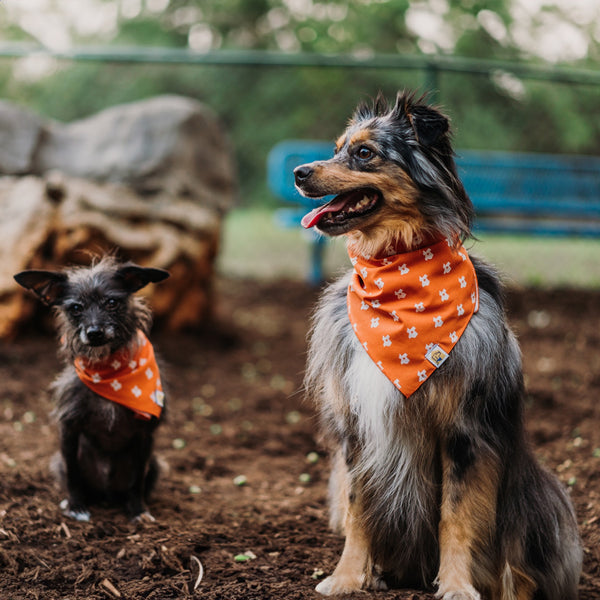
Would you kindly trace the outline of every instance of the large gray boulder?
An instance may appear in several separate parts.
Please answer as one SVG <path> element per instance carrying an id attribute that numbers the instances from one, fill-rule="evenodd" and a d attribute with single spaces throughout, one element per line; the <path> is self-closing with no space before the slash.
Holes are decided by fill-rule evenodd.
<path id="1" fill-rule="evenodd" d="M 0 101 L 0 174 L 29 174 L 42 175 L 55 169 L 68 175 L 103 182 L 125 183 L 142 194 L 154 194 L 161 191 L 188 198 L 219 210 L 226 210 L 232 203 L 235 191 L 234 169 L 228 142 L 213 112 L 204 104 L 186 97 L 167 95 L 109 108 L 87 118 L 66 124 L 41 118 L 8 102 Z"/>

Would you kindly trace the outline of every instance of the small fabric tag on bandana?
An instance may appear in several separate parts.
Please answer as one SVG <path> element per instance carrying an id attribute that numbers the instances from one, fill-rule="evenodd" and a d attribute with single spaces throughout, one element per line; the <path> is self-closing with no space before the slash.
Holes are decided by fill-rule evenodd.
<path id="1" fill-rule="evenodd" d="M 436 344 L 428 350 L 425 356 L 433 365 L 437 368 L 442 365 L 449 356 L 449 354 L 447 353 Z"/>
<path id="2" fill-rule="evenodd" d="M 455 246 L 447 239 L 417 250 L 376 259 L 349 253 L 354 270 L 347 296 L 348 312 L 355 334 L 371 358 L 394 385 L 407 397 L 414 393 L 430 375 L 446 361 L 451 351 L 462 335 L 472 316 L 478 309 L 478 288 L 475 270 L 466 250 L 462 245 Z"/>
<path id="3" fill-rule="evenodd" d="M 129 408 L 140 418 L 149 419 L 153 416 L 160 417 L 164 403 L 164 395 L 159 370 L 152 345 L 142 331 L 138 329 L 136 350 L 133 354 L 129 349 L 117 352 L 101 363 L 89 363 L 78 356 L 74 362 L 75 369 L 81 381 L 89 388 L 100 396 Z"/>

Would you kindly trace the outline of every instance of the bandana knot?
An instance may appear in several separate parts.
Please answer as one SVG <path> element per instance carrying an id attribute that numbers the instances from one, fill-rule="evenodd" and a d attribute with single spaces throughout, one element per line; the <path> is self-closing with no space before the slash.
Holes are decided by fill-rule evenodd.
<path id="1" fill-rule="evenodd" d="M 475 270 L 466 250 L 462 245 L 456 247 L 448 240 L 442 240 L 424 248 L 379 259 L 355 255 L 349 250 L 350 259 L 354 269 L 347 296 L 348 313 L 354 332 L 370 357 L 392 383 L 407 397 L 414 393 L 446 359 L 466 328 L 472 316 L 478 309 L 478 288 Z"/>
<path id="2" fill-rule="evenodd" d="M 129 408 L 140 418 L 149 419 L 153 416 L 160 417 L 164 403 L 164 395 L 160 378 L 160 374 L 152 345 L 142 331 L 138 329 L 136 350 L 133 354 L 129 349 L 120 350 L 101 363 L 91 363 L 80 357 L 76 358 L 74 362 L 75 369 L 81 381 L 89 388 L 100 396 Z"/>

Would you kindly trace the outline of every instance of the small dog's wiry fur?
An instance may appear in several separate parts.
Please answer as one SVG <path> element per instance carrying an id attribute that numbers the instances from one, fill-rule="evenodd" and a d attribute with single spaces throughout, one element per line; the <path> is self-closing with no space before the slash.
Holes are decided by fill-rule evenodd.
<path id="1" fill-rule="evenodd" d="M 572 502 L 555 477 L 537 463 L 525 439 L 523 421 L 523 379 L 519 347 L 506 322 L 501 288 L 496 272 L 481 260 L 473 259 L 479 286 L 479 308 L 444 364 L 408 399 L 397 390 L 365 352 L 350 325 L 346 302 L 350 273 L 325 290 L 313 320 L 305 385 L 319 406 L 326 439 L 333 442 L 333 466 L 329 489 L 332 527 L 345 534 L 345 547 L 335 571 L 316 588 L 325 595 L 384 588 L 387 580 L 402 585 L 437 587 L 437 596 L 446 600 L 576 600 L 582 553 Z M 415 95 L 400 93 L 391 107 L 379 96 L 372 106 L 360 105 L 337 144 L 334 157 L 295 168 L 296 185 L 302 194 L 314 198 L 337 193 L 335 200 L 304 223 L 330 235 L 345 234 L 354 254 L 378 256 L 389 246 L 408 252 L 434 240 L 468 238 L 474 211 L 456 172 L 447 118 Z"/>
<path id="2" fill-rule="evenodd" d="M 60 432 L 60 452 L 53 457 L 52 469 L 69 496 L 61 505 L 66 515 L 79 520 L 90 520 L 89 504 L 99 501 L 123 504 L 129 516 L 136 520 L 153 520 L 144 503 L 159 475 L 158 461 L 152 452 L 154 432 L 163 415 L 140 420 L 132 410 L 92 392 L 78 377 L 73 361 L 80 357 L 94 365 L 104 365 L 115 352 L 135 353 L 139 330 L 147 333 L 151 323 L 151 312 L 144 302 L 132 294 L 151 282 L 159 282 L 168 277 L 168 272 L 160 269 L 144 268 L 130 263 L 121 264 L 109 255 L 89 268 L 80 267 L 58 272 L 33 270 L 20 272 L 14 277 L 20 285 L 35 292 L 46 304 L 55 307 L 58 321 L 62 354 L 66 364 L 64 369 L 52 386 Z"/>

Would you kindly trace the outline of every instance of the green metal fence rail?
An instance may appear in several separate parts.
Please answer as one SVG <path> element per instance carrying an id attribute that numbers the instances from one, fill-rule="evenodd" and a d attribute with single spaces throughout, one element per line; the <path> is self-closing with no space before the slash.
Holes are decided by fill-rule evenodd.
<path id="1" fill-rule="evenodd" d="M 15 58 L 34 55 L 48 56 L 61 60 L 84 61 L 97 61 L 117 63 L 139 63 L 273 67 L 317 67 L 321 68 L 400 69 L 425 71 L 429 82 L 435 82 L 439 73 L 443 72 L 482 75 L 499 72 L 506 72 L 525 79 L 550 81 L 571 84 L 600 85 L 600 71 L 541 65 L 531 63 L 445 56 L 380 54 L 364 57 L 342 54 L 290 53 L 256 50 L 217 50 L 200 53 L 183 48 L 140 46 L 133 47 L 93 46 L 75 47 L 69 50 L 60 51 L 29 44 L 16 43 L 12 44 L 0 44 L 0 58 Z"/>

